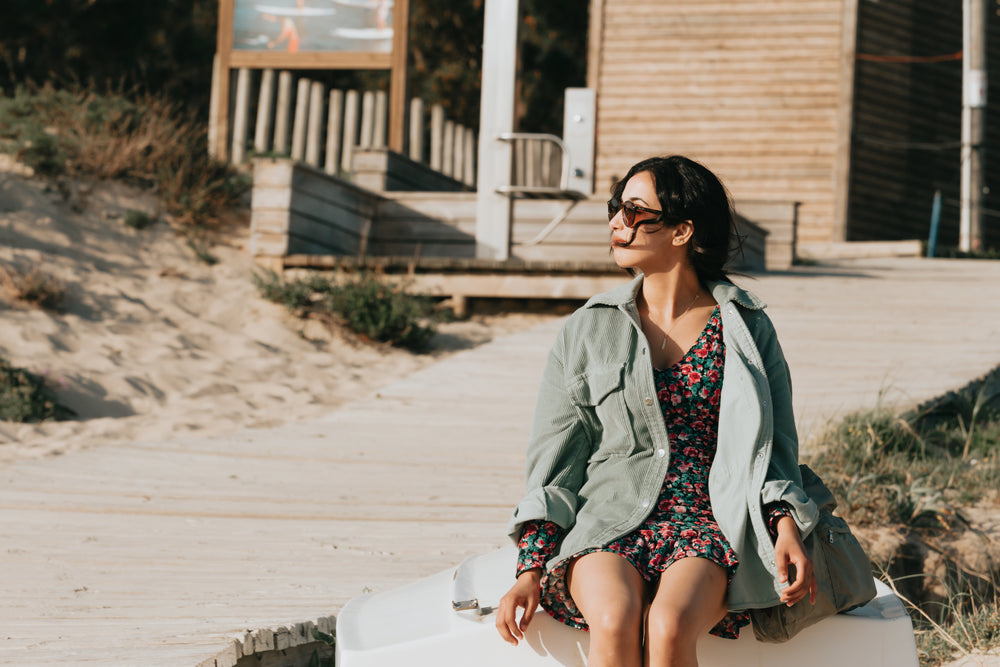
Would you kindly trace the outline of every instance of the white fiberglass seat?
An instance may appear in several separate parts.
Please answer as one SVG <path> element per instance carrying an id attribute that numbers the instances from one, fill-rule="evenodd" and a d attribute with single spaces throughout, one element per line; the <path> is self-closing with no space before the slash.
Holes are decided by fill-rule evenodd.
<path id="1" fill-rule="evenodd" d="M 589 635 L 559 623 L 540 610 L 532 622 L 524 642 L 514 648 L 501 640 L 495 629 L 495 606 L 512 583 L 517 551 L 512 547 L 468 558 L 457 567 L 394 590 L 361 596 L 350 601 L 337 617 L 337 667 L 444 667 L 457 666 L 496 667 L 542 665 L 585 666 Z M 699 661 L 702 667 L 803 667 L 916 667 L 918 662 L 911 622 L 902 604 L 887 586 L 876 580 L 877 596 L 864 607 L 826 619 L 782 644 L 759 643 L 748 626 L 737 641 L 708 636 L 699 642 Z"/>

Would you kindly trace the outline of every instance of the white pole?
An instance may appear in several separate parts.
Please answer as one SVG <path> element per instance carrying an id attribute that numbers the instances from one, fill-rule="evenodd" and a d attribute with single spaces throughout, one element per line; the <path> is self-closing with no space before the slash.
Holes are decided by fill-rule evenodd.
<path id="1" fill-rule="evenodd" d="M 498 187 L 511 185 L 511 143 L 498 140 L 499 134 L 513 131 L 518 7 L 518 0 L 486 0 L 484 14 L 484 35 L 477 189 L 476 256 L 480 258 L 503 260 L 509 259 L 510 251 L 512 206 L 509 196 L 495 192 Z"/>
<path id="2" fill-rule="evenodd" d="M 962 120 L 960 235 L 959 247 L 962 252 L 979 251 L 982 246 L 981 221 L 981 207 L 983 170 L 982 149 L 986 100 L 985 17 L 983 0 L 963 0 L 963 97 Z"/>

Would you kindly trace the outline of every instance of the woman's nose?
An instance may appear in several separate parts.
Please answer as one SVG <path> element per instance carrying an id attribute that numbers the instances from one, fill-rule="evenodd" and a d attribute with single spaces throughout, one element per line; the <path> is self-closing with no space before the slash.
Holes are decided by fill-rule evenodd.
<path id="1" fill-rule="evenodd" d="M 609 220 L 609 226 L 612 231 L 618 229 L 623 226 L 621 218 L 622 214 L 622 210 L 618 210 Z"/>

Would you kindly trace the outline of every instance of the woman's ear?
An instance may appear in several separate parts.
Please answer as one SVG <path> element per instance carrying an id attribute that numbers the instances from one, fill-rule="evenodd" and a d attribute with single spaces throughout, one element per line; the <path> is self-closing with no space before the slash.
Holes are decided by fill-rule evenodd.
<path id="1" fill-rule="evenodd" d="M 690 241 L 693 235 L 693 224 L 691 220 L 686 220 L 672 227 L 673 236 L 672 243 L 676 246 L 680 246 L 685 244 Z"/>

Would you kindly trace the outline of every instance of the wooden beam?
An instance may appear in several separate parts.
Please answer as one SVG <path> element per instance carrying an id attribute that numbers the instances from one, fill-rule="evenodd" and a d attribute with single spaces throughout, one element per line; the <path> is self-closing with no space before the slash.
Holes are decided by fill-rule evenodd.
<path id="1" fill-rule="evenodd" d="M 297 70 L 308 69 L 387 69 L 392 65 L 391 54 L 381 53 L 327 52 L 304 52 L 294 53 L 266 51 L 235 50 L 230 53 L 230 67 L 293 69 Z"/>
<path id="2" fill-rule="evenodd" d="M 393 11 L 393 48 L 391 66 L 389 101 L 389 134 L 388 141 L 390 149 L 398 153 L 404 153 L 404 132 L 406 96 L 406 75 L 408 40 L 408 26 L 409 4 L 408 0 L 395 0 Z"/>
<path id="3" fill-rule="evenodd" d="M 853 123 L 855 59 L 857 36 L 858 0 L 845 0 L 843 11 L 841 45 L 836 148 L 834 167 L 834 201 L 830 242 L 842 242 L 847 240 L 847 228 L 849 209 L 850 163 Z"/>
<path id="4" fill-rule="evenodd" d="M 598 89 L 599 78 L 601 66 L 605 0 L 590 0 L 589 9 L 587 54 L 587 87 L 594 90 Z"/>

